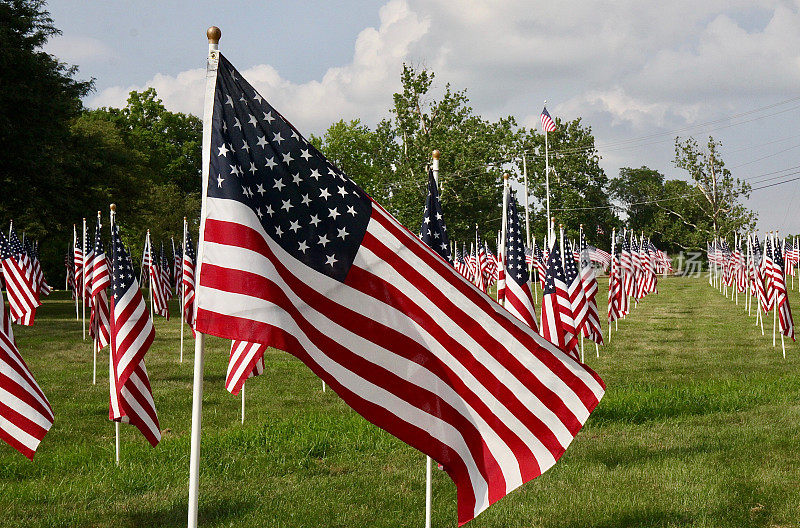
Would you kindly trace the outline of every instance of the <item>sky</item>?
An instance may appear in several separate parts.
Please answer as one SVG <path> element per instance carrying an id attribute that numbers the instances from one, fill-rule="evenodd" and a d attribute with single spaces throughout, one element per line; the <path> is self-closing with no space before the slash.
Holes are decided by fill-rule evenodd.
<path id="1" fill-rule="evenodd" d="M 605 174 L 614 178 L 622 167 L 649 166 L 672 178 L 686 179 L 687 174 L 673 165 L 675 136 L 693 136 L 703 143 L 710 134 L 722 142 L 723 160 L 735 176 L 750 182 L 754 190 L 746 205 L 758 212 L 760 229 L 800 234 L 800 178 L 800 150 L 800 1 L 707 0 L 652 3 L 629 0 L 612 2 L 570 1 L 563 2 L 447 0 L 210 2 L 205 0 L 161 2 L 90 0 L 51 0 L 47 7 L 62 35 L 51 40 L 45 48 L 65 62 L 79 65 L 79 78 L 94 78 L 96 90 L 84 99 L 88 107 L 124 106 L 129 91 L 154 86 L 168 109 L 201 115 L 208 25 L 221 27 L 220 49 L 264 97 L 306 135 L 322 133 L 334 121 L 358 118 L 372 126 L 388 114 L 404 62 L 436 72 L 435 90 L 449 82 L 455 89 L 466 89 L 474 110 L 488 120 L 512 114 L 522 126 L 541 128 L 539 117 L 545 99 L 550 114 L 568 120 L 579 117 L 593 129 Z"/>

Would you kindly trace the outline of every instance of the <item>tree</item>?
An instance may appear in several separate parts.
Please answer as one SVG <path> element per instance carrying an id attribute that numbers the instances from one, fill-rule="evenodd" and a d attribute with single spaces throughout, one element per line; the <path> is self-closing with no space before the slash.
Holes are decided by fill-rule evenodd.
<path id="1" fill-rule="evenodd" d="M 693 222 L 678 212 L 671 210 L 669 204 L 662 204 L 666 210 L 670 212 L 677 218 L 694 229 L 706 231 L 709 236 L 731 235 L 741 230 L 754 228 L 756 217 L 755 213 L 745 207 L 740 201 L 748 198 L 751 189 L 749 184 L 732 176 L 731 172 L 727 169 L 719 153 L 720 143 L 710 136 L 705 148 L 701 148 L 693 137 L 682 139 L 675 137 L 675 165 L 688 171 L 698 195 L 693 198 L 702 212 L 702 217 L 709 225 Z"/>

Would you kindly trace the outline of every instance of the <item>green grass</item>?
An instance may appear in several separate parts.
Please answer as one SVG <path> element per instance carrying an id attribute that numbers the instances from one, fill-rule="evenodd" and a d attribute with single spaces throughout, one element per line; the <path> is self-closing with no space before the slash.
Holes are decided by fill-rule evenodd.
<path id="1" fill-rule="evenodd" d="M 658 295 L 651 295 L 623 321 L 598 360 L 587 347 L 587 361 L 606 381 L 609 391 L 560 462 L 551 470 L 507 496 L 469 524 L 473 527 L 799 527 L 800 507 L 800 346 L 787 343 L 787 360 L 771 344 L 771 316 L 764 337 L 743 310 L 709 287 L 705 279 L 661 279 Z M 355 415 L 333 392 L 322 393 L 320 383 L 303 364 L 283 352 L 269 351 L 265 375 L 248 381 L 246 425 L 240 425 L 240 400 L 224 391 L 228 343 L 210 337 L 206 356 L 201 475 L 200 520 L 203 527 L 379 527 L 422 526 L 424 510 L 424 456 Z M 98 357 L 98 384 L 91 385 L 92 344 L 83 341 L 73 306 L 60 291 L 43 305 L 33 328 L 15 328 L 20 348 L 55 410 L 56 421 L 32 463 L 5 445 L 0 445 L 0 526 L 58 527 L 184 526 L 186 518 L 193 350 L 188 340 L 184 364 L 178 364 L 179 323 L 156 319 L 157 338 L 146 359 L 164 438 L 154 450 L 132 426 L 122 425 L 122 465 L 114 466 L 114 425 L 108 421 L 107 350 Z M 433 526 L 456 526 L 455 487 L 444 473 L 434 472 Z M 792 292 L 794 307 L 800 306 L 800 294 Z"/>

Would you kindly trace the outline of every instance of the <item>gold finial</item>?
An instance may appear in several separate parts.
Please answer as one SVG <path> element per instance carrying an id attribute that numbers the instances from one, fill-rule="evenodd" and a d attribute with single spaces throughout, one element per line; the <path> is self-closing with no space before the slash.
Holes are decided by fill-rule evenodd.
<path id="1" fill-rule="evenodd" d="M 509 174 L 508 173 L 504 173 L 503 175 L 503 179 L 506 180 L 510 179 L 509 178 Z"/>
<path id="2" fill-rule="evenodd" d="M 116 210 L 116 204 L 112 203 L 111 205 L 110 203 L 110 210 L 113 212 L 117 211 Z"/>
<path id="3" fill-rule="evenodd" d="M 184 216 L 183 218 L 184 222 L 187 220 L 187 217 Z"/>
<path id="4" fill-rule="evenodd" d="M 563 229 L 563 224 L 559 223 L 559 228 L 562 229 Z"/>
<path id="5" fill-rule="evenodd" d="M 579 227 L 582 228 L 583 228 L 583 224 L 580 224 Z"/>
<path id="6" fill-rule="evenodd" d="M 440 151 L 438 150 L 433 150 L 432 154 L 432 158 L 436 160 L 438 160 L 440 157 Z"/>
<path id="7" fill-rule="evenodd" d="M 214 44 L 218 44 L 221 37 L 221 29 L 216 26 L 212 26 L 207 29 L 207 36 L 209 43 Z"/>

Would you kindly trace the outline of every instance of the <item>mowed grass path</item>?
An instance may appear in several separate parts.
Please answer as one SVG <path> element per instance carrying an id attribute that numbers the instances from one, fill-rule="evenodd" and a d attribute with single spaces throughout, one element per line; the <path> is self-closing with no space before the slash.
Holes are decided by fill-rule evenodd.
<path id="1" fill-rule="evenodd" d="M 608 393 L 560 462 L 547 473 L 510 494 L 469 524 L 473 527 L 610 527 L 677 526 L 783 527 L 800 525 L 800 345 L 787 343 L 787 360 L 771 344 L 771 315 L 763 338 L 750 317 L 701 279 L 672 278 L 659 281 L 659 295 L 651 295 L 622 322 L 610 345 L 601 348 L 599 360 L 587 346 L 587 362 L 607 381 Z M 245 426 L 240 425 L 240 400 L 223 389 L 229 342 L 207 339 L 201 473 L 200 520 L 203 527 L 391 527 L 422 526 L 424 510 L 424 456 L 357 416 L 333 392 L 322 393 L 320 381 L 301 363 L 283 352 L 269 351 L 265 375 L 246 382 L 247 408 Z M 0 447 L 0 525 L 35 527 L 78 526 L 94 527 L 185 526 L 187 499 L 193 347 L 188 338 L 184 364 L 178 364 L 179 324 L 156 318 L 157 338 L 146 359 L 164 438 L 154 450 L 132 426 L 122 425 L 122 465 L 114 466 L 114 425 L 108 421 L 108 354 L 103 350 L 98 361 L 98 384 L 91 385 L 91 344 L 81 340 L 81 325 L 63 291 L 48 298 L 32 328 L 15 328 L 21 351 L 54 408 L 56 420 L 32 463 L 2 443 Z M 434 471 L 433 526 L 456 526 L 455 487 L 444 473 Z M 800 294 L 792 292 L 793 305 L 800 318 Z M 606 295 L 607 279 L 601 279 L 601 297 Z"/>

